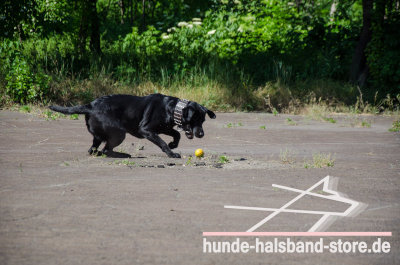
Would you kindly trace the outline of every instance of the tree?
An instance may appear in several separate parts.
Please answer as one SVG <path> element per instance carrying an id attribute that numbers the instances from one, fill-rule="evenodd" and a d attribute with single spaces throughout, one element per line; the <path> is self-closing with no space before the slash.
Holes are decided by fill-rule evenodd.
<path id="1" fill-rule="evenodd" d="M 78 50 L 82 56 L 86 51 L 86 44 L 89 33 L 89 27 L 90 29 L 90 50 L 95 53 L 100 54 L 101 52 L 100 39 L 99 25 L 99 21 L 96 6 L 97 0 L 81 0 L 81 17 L 79 30 L 78 37 Z"/>
<path id="2" fill-rule="evenodd" d="M 30 19 L 35 13 L 35 1 L 27 0 L 7 0 L 3 1 L 0 1 L 0 37 L 13 38 L 15 32 L 21 42 L 25 37 L 25 34 L 23 30 L 21 25 L 25 19 L 26 22 L 32 19 Z"/>
<path id="3" fill-rule="evenodd" d="M 119 0 L 118 3 L 119 7 L 120 7 L 121 23 L 122 24 L 124 24 L 125 8 L 125 4 L 123 0 Z"/>
<path id="4" fill-rule="evenodd" d="M 363 24 L 362 29 L 359 40 L 356 47 L 352 60 L 351 68 L 350 73 L 350 81 L 361 86 L 365 85 L 368 74 L 368 67 L 366 61 L 366 55 L 365 50 L 372 37 L 372 27 L 371 29 L 372 24 L 373 0 L 362 0 L 363 16 Z"/>
<path id="5" fill-rule="evenodd" d="M 142 0 L 142 31 L 144 31 L 146 27 L 146 0 Z"/>
<path id="6" fill-rule="evenodd" d="M 101 54 L 100 37 L 99 26 L 99 22 L 96 5 L 97 1 L 98 0 L 90 0 L 90 4 L 91 24 L 91 30 L 90 47 L 91 51 L 98 53 L 96 54 Z"/>

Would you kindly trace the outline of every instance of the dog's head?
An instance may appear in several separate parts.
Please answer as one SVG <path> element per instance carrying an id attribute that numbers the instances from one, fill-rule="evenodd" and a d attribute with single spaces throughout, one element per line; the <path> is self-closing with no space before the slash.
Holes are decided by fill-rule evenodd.
<path id="1" fill-rule="evenodd" d="M 202 126 L 202 125 L 205 120 L 206 113 L 211 119 L 215 119 L 216 117 L 215 113 L 209 110 L 203 106 L 195 102 L 190 101 L 187 105 L 182 111 L 182 128 L 185 132 L 188 139 L 193 139 L 194 135 L 198 138 L 202 138 L 204 136 L 204 132 Z"/>

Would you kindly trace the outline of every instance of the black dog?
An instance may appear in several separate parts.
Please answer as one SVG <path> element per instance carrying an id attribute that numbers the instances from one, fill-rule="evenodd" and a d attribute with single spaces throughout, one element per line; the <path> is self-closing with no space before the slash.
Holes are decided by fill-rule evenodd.
<path id="1" fill-rule="evenodd" d="M 198 103 L 191 101 L 181 100 L 175 97 L 167 96 L 160 94 L 153 94 L 143 97 L 128 95 L 117 95 L 105 96 L 97 99 L 86 105 L 70 107 L 50 106 L 49 109 L 66 114 L 85 114 L 86 123 L 88 130 L 93 136 L 93 143 L 89 150 L 89 154 L 97 153 L 99 155 L 104 154 L 110 157 L 120 157 L 118 158 L 130 157 L 129 154 L 114 152 L 112 149 L 122 143 L 125 138 L 127 132 L 136 137 L 141 138 L 145 138 L 152 142 L 161 148 L 169 157 L 180 158 L 180 154 L 170 151 L 178 146 L 180 139 L 180 133 L 173 128 L 176 124 L 184 130 L 186 135 L 189 139 L 193 139 L 193 135 L 199 138 L 204 136 L 202 125 L 205 120 L 206 112 L 211 119 L 217 118 L 214 113 Z M 167 145 L 157 134 L 165 134 L 173 137 L 173 141 Z M 100 153 L 96 150 L 102 142 L 106 142 L 104 149 Z"/>

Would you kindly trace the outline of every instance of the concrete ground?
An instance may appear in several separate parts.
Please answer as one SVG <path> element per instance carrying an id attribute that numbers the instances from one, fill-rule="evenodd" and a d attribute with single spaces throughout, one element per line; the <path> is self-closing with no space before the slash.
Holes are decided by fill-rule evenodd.
<path id="1" fill-rule="evenodd" d="M 15 112 L 0 111 L 0 264 L 259 264 L 400 264 L 400 207 L 399 203 L 400 165 L 400 134 L 388 132 L 394 117 L 374 116 L 335 116 L 336 123 L 316 121 L 299 116 L 245 113 L 217 113 L 217 119 L 205 121 L 205 138 L 189 140 L 183 136 L 177 151 L 183 155 L 183 159 L 170 159 L 150 142 L 129 136 L 117 150 L 133 154 L 131 159 L 92 157 L 86 153 L 92 141 L 81 116 L 79 120 L 62 119 L 49 121 L 37 116 Z M 299 194 L 276 188 L 272 183 L 302 190 L 307 189 L 328 175 L 338 178 L 337 190 L 352 200 L 368 205 L 357 216 L 339 218 L 324 229 L 333 232 L 392 232 L 392 237 L 381 237 L 392 245 L 389 254 L 362 254 L 358 253 L 340 254 L 289 254 L 277 253 L 217 254 L 203 253 L 203 239 L 210 241 L 233 241 L 237 238 L 221 237 L 203 237 L 202 232 L 244 232 L 267 216 L 272 212 L 226 209 L 223 205 L 237 205 L 278 209 Z M 255 232 L 280 231 L 306 232 L 322 217 L 317 215 L 282 212 L 258 228 Z M 313 196 L 306 196 L 287 208 L 314 211 L 344 212 L 347 207 L 340 203 Z M 345 237 L 341 240 L 374 242 L 378 237 Z M 205 150 L 205 158 L 199 159 L 189 157 L 197 147 Z M 318 240 L 310 237 L 290 237 L 295 241 Z M 254 241 L 254 237 L 242 237 L 241 240 Z M 274 240 L 270 237 L 259 237 L 263 241 Z M 339 239 L 325 236 L 326 241 Z M 325 194 L 319 187 L 316 193 Z"/>

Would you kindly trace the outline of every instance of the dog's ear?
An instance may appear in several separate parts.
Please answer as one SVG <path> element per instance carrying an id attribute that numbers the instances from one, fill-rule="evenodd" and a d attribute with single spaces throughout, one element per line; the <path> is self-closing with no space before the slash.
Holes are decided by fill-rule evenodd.
<path id="1" fill-rule="evenodd" d="M 215 119 L 216 117 L 215 113 L 213 111 L 206 109 L 208 115 L 211 119 Z"/>
<path id="2" fill-rule="evenodd" d="M 201 105 L 200 105 L 203 111 L 208 114 L 208 115 L 211 119 L 215 119 L 216 117 L 215 113 L 213 111 L 209 110 L 205 107 Z"/>
<path id="3" fill-rule="evenodd" d="M 195 111 L 191 106 L 189 106 L 185 108 L 182 111 L 182 121 L 186 123 L 189 123 L 193 116 Z"/>

